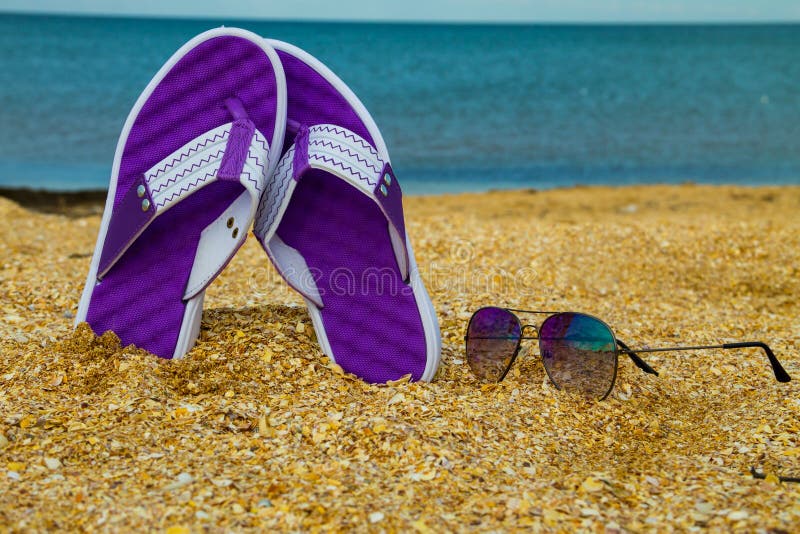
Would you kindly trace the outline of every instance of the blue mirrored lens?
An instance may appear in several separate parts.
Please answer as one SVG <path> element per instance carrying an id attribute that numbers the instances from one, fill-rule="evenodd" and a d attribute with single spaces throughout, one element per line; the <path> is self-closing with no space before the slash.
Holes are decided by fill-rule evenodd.
<path id="1" fill-rule="evenodd" d="M 560 313 L 547 318 L 539 330 L 540 350 L 544 365 L 550 378 L 556 386 L 562 389 L 576 391 L 591 397 L 605 398 L 613 386 L 616 374 L 617 362 L 617 352 L 615 339 L 612 332 L 602 321 L 587 315 L 575 313 Z"/>

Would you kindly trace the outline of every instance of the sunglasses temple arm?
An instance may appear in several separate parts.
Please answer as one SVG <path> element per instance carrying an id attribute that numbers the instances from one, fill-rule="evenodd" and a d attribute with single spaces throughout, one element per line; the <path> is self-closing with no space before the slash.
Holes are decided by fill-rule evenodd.
<path id="1" fill-rule="evenodd" d="M 791 378 L 776 357 L 771 349 L 766 343 L 760 342 L 737 342 L 735 343 L 727 343 L 723 345 L 723 349 L 750 348 L 761 348 L 766 354 L 769 360 L 776 378 L 780 382 L 787 382 L 791 381 Z"/>
<path id="2" fill-rule="evenodd" d="M 643 360 L 623 342 L 617 339 L 617 344 L 622 349 L 621 353 L 622 352 L 629 356 L 629 357 L 638 368 L 647 373 L 657 376 L 660 374 Z"/>
<path id="3" fill-rule="evenodd" d="M 758 348 L 762 349 L 766 354 L 772 367 L 776 380 L 783 383 L 791 381 L 791 378 L 780 363 L 769 346 L 765 343 L 761 342 L 736 342 L 717 345 L 694 346 L 682 347 L 674 347 L 647 349 L 635 349 L 639 352 L 656 352 L 681 351 L 711 349 L 721 349 Z M 628 349 L 627 353 L 631 355 L 632 351 Z M 623 346 L 623 349 L 627 348 Z"/>
<path id="4" fill-rule="evenodd" d="M 750 471 L 751 474 L 754 478 L 763 480 L 767 478 L 767 474 L 756 471 L 755 467 L 751 466 Z M 800 477 L 792 477 L 776 476 L 780 482 L 800 482 Z"/>

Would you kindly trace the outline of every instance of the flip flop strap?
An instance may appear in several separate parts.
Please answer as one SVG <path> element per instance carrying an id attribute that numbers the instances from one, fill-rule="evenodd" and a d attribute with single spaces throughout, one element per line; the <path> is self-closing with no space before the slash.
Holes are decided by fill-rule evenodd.
<path id="1" fill-rule="evenodd" d="M 222 125 L 199 136 L 174 152 L 137 177 L 114 209 L 109 224 L 98 269 L 98 281 L 102 278 L 153 221 L 178 203 L 210 184 L 220 180 L 239 182 L 246 191 L 225 212 L 208 226 L 202 233 L 194 268 L 187 286 L 185 298 L 190 298 L 200 292 L 216 275 L 245 240 L 249 223 L 255 213 L 266 179 L 266 171 L 268 167 L 269 145 L 265 138 L 246 117 L 234 112 L 235 121 Z M 236 219 L 237 233 L 227 227 L 227 221 L 232 215 Z"/>
<path id="2" fill-rule="evenodd" d="M 404 278 L 408 278 L 410 264 L 407 250 L 405 226 L 402 205 L 402 191 L 390 164 L 381 158 L 377 149 L 364 139 L 350 130 L 331 124 L 322 124 L 309 127 L 301 127 L 292 146 L 286 152 L 279 163 L 275 172 L 268 180 L 256 218 L 254 232 L 288 283 L 307 298 L 322 308 L 322 303 L 312 278 L 306 275 L 308 268 L 301 256 L 281 241 L 275 233 L 296 185 L 311 168 L 323 170 L 346 181 L 377 204 L 386 218 L 388 231 L 401 274 Z"/>

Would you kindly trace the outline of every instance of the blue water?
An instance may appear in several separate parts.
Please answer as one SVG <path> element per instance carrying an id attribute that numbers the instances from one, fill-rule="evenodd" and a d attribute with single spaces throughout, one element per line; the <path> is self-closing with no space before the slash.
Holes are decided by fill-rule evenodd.
<path id="1" fill-rule="evenodd" d="M 800 183 L 800 25 L 758 26 L 474 26 L 208 21 L 0 16 L 0 184 L 52 189 L 105 188 L 117 138 L 130 107 L 153 74 L 180 45 L 195 34 L 223 23 L 294 43 L 322 59 L 350 85 L 374 115 L 385 136 L 396 169 L 407 192 L 420 193 L 506 188 L 686 181 L 747 184 Z"/>

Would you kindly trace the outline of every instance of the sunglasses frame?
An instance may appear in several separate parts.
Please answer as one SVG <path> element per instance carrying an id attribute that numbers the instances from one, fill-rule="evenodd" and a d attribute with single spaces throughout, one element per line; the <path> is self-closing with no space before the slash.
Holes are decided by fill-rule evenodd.
<path id="1" fill-rule="evenodd" d="M 554 380 L 544 361 L 544 356 L 542 355 L 541 340 L 538 332 L 545 323 L 552 318 L 568 314 L 587 317 L 597 321 L 607 329 L 614 341 L 614 369 L 609 388 L 598 400 L 604 400 L 613 390 L 618 372 L 620 351 L 617 347 L 621 342 L 617 340 L 613 330 L 606 322 L 593 315 L 580 312 L 557 312 L 521 310 L 491 306 L 484 306 L 475 311 L 468 322 L 465 340 L 468 344 L 470 327 L 474 318 L 484 309 L 498 309 L 509 313 L 514 319 L 519 327 L 520 335 L 517 340 L 516 346 L 507 366 L 496 382 L 500 384 L 513 366 L 520 351 L 523 340 L 539 340 L 539 355 L 549 380 L 558 390 L 563 390 L 561 386 Z M 517 313 L 548 315 L 539 326 L 528 324 L 523 325 Z M 533 328 L 536 332 L 536 337 L 523 335 L 525 328 Z"/>
<path id="2" fill-rule="evenodd" d="M 637 352 L 666 352 L 713 349 L 761 348 L 767 356 L 777 381 L 783 383 L 791 381 L 791 378 L 767 344 L 760 341 L 736 342 L 713 345 L 679 346 L 655 348 L 644 348 L 632 349 L 618 339 L 612 328 L 604 321 L 595 316 L 581 312 L 561 311 L 536 311 L 494 306 L 483 306 L 474 312 L 470 318 L 465 335 L 467 358 L 469 364 L 469 331 L 474 319 L 481 311 L 489 309 L 507 312 L 513 317 L 519 327 L 520 334 L 517 340 L 515 349 L 506 368 L 495 383 L 499 383 L 504 379 L 515 362 L 523 340 L 530 340 L 535 339 L 540 341 L 539 350 L 543 365 L 550 381 L 558 390 L 562 389 L 552 378 L 541 353 L 541 339 L 539 335 L 541 327 L 552 317 L 567 314 L 582 316 L 595 320 L 607 328 L 614 340 L 615 363 L 614 372 L 610 388 L 599 400 L 607 398 L 615 384 L 618 371 L 620 353 L 626 354 L 636 366 L 646 373 L 658 376 L 658 372 L 638 356 Z M 539 326 L 528 324 L 523 325 L 518 314 L 543 315 L 549 315 Z M 525 328 L 533 328 L 536 332 L 536 337 L 524 336 Z M 510 338 L 474 338 L 472 339 L 508 339 Z"/>

